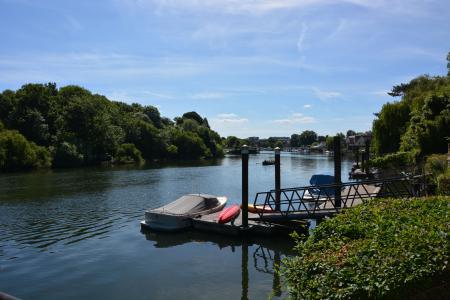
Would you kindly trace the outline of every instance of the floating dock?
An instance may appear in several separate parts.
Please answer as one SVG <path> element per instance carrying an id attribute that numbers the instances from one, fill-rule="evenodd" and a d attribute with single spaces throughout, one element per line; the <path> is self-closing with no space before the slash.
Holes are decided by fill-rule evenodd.
<path id="1" fill-rule="evenodd" d="M 284 235 L 286 236 L 295 231 L 296 232 L 306 233 L 309 228 L 309 221 L 295 221 L 269 222 L 258 220 L 259 218 L 258 214 L 249 213 L 248 225 L 247 227 L 243 226 L 242 217 L 241 213 L 234 221 L 223 224 L 218 223 L 220 212 L 215 213 L 191 219 L 192 223 L 191 229 L 197 230 L 199 231 L 231 236 L 243 236 L 248 235 L 269 236 Z M 151 230 L 143 220 L 140 225 L 143 230 Z"/>

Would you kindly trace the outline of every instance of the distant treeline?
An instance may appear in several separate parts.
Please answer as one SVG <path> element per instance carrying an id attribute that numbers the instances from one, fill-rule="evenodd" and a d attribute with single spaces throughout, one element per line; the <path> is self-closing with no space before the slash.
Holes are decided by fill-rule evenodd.
<path id="1" fill-rule="evenodd" d="M 220 135 L 210 128 L 207 119 L 194 112 L 189 112 L 173 120 L 160 116 L 158 109 L 152 106 L 144 106 L 134 103 L 130 105 L 125 103 L 108 100 L 105 96 L 94 94 L 80 86 L 67 86 L 59 88 L 53 83 L 46 84 L 26 84 L 16 91 L 6 90 L 0 94 L 0 170 L 16 170 L 43 167 L 71 167 L 98 164 L 103 162 L 122 163 L 171 158 L 182 159 L 191 159 L 216 157 L 223 156 Z"/>

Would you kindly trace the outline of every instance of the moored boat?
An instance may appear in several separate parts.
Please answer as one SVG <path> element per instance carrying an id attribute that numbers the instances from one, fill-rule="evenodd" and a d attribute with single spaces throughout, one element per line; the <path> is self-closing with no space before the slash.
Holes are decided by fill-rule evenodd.
<path id="1" fill-rule="evenodd" d="M 192 218 L 220 211 L 226 205 L 227 197 L 222 197 L 204 194 L 188 194 L 190 195 L 185 195 L 166 205 L 158 208 L 149 210 L 145 212 L 145 220 L 141 222 L 142 226 L 146 227 L 153 230 L 164 231 L 175 231 L 191 227 L 192 225 Z"/>

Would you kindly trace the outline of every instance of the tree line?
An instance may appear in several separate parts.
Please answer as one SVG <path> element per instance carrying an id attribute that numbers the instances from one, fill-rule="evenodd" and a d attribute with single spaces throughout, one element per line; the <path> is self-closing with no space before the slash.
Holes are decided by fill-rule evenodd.
<path id="1" fill-rule="evenodd" d="M 223 156 L 220 135 L 211 129 L 206 118 L 202 118 L 197 112 L 189 112 L 172 120 L 161 116 L 157 108 L 153 106 L 144 106 L 136 103 L 130 104 L 108 100 L 105 96 L 94 94 L 84 88 L 72 85 L 59 88 L 53 83 L 46 84 L 26 84 L 16 91 L 5 90 L 0 95 L 0 170 L 13 170 L 43 167 L 72 167 L 98 164 L 104 162 L 123 163 L 172 158 L 179 159 L 197 159 Z"/>

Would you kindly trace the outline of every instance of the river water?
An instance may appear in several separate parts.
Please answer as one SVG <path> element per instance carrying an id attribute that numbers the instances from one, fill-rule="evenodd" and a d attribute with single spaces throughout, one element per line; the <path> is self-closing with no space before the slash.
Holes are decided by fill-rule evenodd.
<path id="1" fill-rule="evenodd" d="M 144 233 L 139 230 L 145 209 L 158 207 L 188 193 L 205 193 L 228 196 L 230 202 L 240 203 L 241 163 L 239 156 L 230 156 L 219 160 L 208 162 L 196 162 L 148 167 L 85 168 L 69 170 L 54 170 L 0 175 L 0 290 L 23 299 L 260 299 L 285 297 L 287 292 L 279 288 L 280 279 L 272 270 L 285 255 L 292 255 L 292 244 L 288 239 L 268 238 L 241 239 L 194 232 L 171 234 Z M 333 157 L 323 155 L 305 155 L 294 153 L 282 153 L 281 162 L 282 187 L 306 186 L 312 174 L 333 174 Z M 274 188 L 274 166 L 261 166 L 262 160 L 273 158 L 273 152 L 249 156 L 249 188 L 251 202 L 256 192 L 266 191 Z M 345 159 L 342 163 L 342 178 L 346 180 L 351 162 Z"/>

